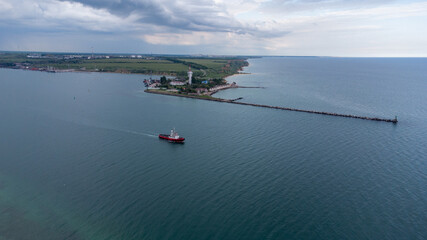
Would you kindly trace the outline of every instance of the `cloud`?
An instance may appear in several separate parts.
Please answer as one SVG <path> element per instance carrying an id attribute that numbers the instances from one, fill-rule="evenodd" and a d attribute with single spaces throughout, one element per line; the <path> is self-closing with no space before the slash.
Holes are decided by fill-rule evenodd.
<path id="1" fill-rule="evenodd" d="M 0 8 L 0 19 L 3 24 L 8 23 L 16 27 L 23 26 L 28 26 L 32 28 L 56 30 L 81 30 L 83 29 L 95 31 L 104 31 L 117 30 L 121 25 L 130 23 L 129 18 L 121 18 L 114 15 L 103 9 L 96 9 L 88 7 L 80 3 L 72 2 L 63 2 L 52 0 L 43 0 L 35 2 L 27 0 L 16 0 L 13 2 L 8 4 L 5 0 L 0 0 L 0 6 L 6 5 L 9 8 Z"/>
<path id="2" fill-rule="evenodd" d="M 381 6 L 389 4 L 396 2 L 393 0 L 272 0 L 261 3 L 260 10 L 269 13 L 275 13 L 286 14 L 308 12 L 308 11 L 312 14 L 315 12 L 326 12 L 347 9 L 369 8 Z"/>
<path id="3" fill-rule="evenodd" d="M 0 17 L 5 23 L 10 19 L 9 23 L 25 25 L 38 28 L 44 28 L 68 30 L 81 30 L 105 32 L 122 32 L 126 31 L 158 33 L 173 33 L 188 34 L 192 32 L 206 32 L 246 34 L 262 37 L 279 37 L 290 33 L 282 27 L 275 29 L 275 25 L 270 21 L 262 21 L 247 23 L 238 20 L 228 4 L 215 0 L 187 0 L 183 1 L 161 0 L 156 1 L 150 0 L 72 0 L 68 1 L 62 0 L 18 0 L 11 2 L 4 0 L 0 0 L 0 13 L 4 13 Z"/>
<path id="4" fill-rule="evenodd" d="M 270 46 L 275 46 L 278 51 L 291 55 L 351 56 L 427 56 L 427 45 L 421 43 L 427 40 L 427 34 L 421 30 L 427 19 L 427 2 L 417 2 L 407 4 L 392 4 L 354 10 L 348 9 L 343 9 L 312 15 L 300 15 L 290 18 L 278 19 L 279 24 L 286 24 L 292 33 L 285 38 L 269 39 Z M 285 43 L 287 45 L 279 45 Z"/>
<path id="5" fill-rule="evenodd" d="M 153 44 L 166 45 L 170 45 L 172 41 L 175 45 L 189 45 L 187 46 L 196 45 L 200 45 L 217 44 L 223 41 L 223 35 L 221 34 L 209 32 L 190 32 L 188 33 L 159 33 L 142 35 L 141 38 L 147 42 Z"/>
<path id="6" fill-rule="evenodd" d="M 228 12 L 225 5 L 209 0 L 201 0 L 197 1 L 193 0 L 180 1 L 162 0 L 157 1 L 147 0 L 108 0 L 104 1 L 96 0 L 75 0 L 72 2 L 76 2 L 98 9 L 105 10 L 115 15 L 122 17 L 127 17 L 133 15 L 138 23 L 153 25 L 164 28 L 167 31 L 189 31 L 232 32 L 238 33 L 257 32 L 253 27 L 246 26 L 240 22 L 232 15 Z"/>
<path id="7" fill-rule="evenodd" d="M 426 47 L 419 44 L 427 41 L 427 36 L 420 30 L 427 17 L 427 2 L 412 0 L 357 0 L 198 0 L 16 0 L 0 0 L 0 49 L 11 49 L 19 43 L 29 49 L 46 49 L 54 45 L 60 50 L 62 42 L 75 46 L 63 46 L 67 49 L 76 49 L 85 45 L 103 46 L 105 51 L 136 51 L 147 52 L 158 51 L 166 53 L 172 50 L 195 53 L 301 55 L 335 55 L 357 53 L 362 49 L 368 49 L 372 52 L 376 49 L 386 49 L 385 45 L 379 48 L 381 41 L 396 45 L 396 49 L 409 49 L 404 44 L 410 42 L 426 53 Z M 399 42 L 389 40 L 397 37 L 401 38 Z"/>

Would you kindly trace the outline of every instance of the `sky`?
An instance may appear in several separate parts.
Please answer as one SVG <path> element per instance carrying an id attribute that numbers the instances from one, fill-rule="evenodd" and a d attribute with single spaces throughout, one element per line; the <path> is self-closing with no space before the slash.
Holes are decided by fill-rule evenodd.
<path id="1" fill-rule="evenodd" d="M 363 57 L 427 57 L 427 1 L 411 0 L 0 0 L 0 50 L 5 51 L 78 52 L 113 53 L 239 55 L 314 56 Z"/>

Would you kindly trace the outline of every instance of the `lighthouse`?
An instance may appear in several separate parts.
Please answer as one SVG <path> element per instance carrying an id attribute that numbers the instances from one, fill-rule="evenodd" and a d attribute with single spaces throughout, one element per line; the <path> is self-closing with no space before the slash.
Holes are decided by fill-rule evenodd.
<path id="1" fill-rule="evenodd" d="M 188 76 L 188 84 L 191 85 L 192 83 L 192 76 L 193 72 L 191 70 L 191 66 L 189 66 L 189 71 L 187 72 Z"/>

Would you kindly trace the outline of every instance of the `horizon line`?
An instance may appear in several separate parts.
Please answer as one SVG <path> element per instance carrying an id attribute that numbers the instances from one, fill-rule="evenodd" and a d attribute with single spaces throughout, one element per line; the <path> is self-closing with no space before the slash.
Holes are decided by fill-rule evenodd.
<path id="1" fill-rule="evenodd" d="M 109 52 L 100 52 L 96 53 L 88 52 L 68 52 L 66 51 L 62 52 L 52 51 L 54 52 L 42 51 L 20 51 L 4 50 L 0 50 L 0 53 L 31 53 L 54 54 L 73 54 L 96 55 L 128 55 L 161 56 L 192 56 L 190 57 L 200 56 L 227 57 L 302 57 L 325 58 L 427 58 L 427 56 L 336 56 L 314 55 L 247 55 L 225 54 L 204 54 L 198 53 L 200 54 L 166 53 L 168 54 L 162 53 L 131 53 Z"/>

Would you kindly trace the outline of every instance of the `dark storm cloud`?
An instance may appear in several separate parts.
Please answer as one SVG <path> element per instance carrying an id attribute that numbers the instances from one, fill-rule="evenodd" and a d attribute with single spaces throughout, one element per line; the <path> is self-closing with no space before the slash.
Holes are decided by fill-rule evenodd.
<path id="1" fill-rule="evenodd" d="M 111 13 L 123 17 L 129 16 L 132 14 L 137 16 L 139 22 L 187 30 L 192 30 L 215 31 L 222 28 L 223 31 L 229 31 L 239 28 L 239 23 L 234 19 L 232 17 L 225 14 L 225 10 L 207 1 L 196 1 L 185 4 L 175 1 L 165 1 L 135 0 L 108 0 L 104 1 L 100 0 L 72 0 L 79 3 L 96 8 L 108 10 Z"/>
<path id="2" fill-rule="evenodd" d="M 87 6 L 99 9 L 103 9 L 117 16 L 124 17 L 132 16 L 137 18 L 137 22 L 167 28 L 163 30 L 170 32 L 191 31 L 222 32 L 230 32 L 238 34 L 248 34 L 256 36 L 274 37 L 283 36 L 289 32 L 285 30 L 276 31 L 262 30 L 255 26 L 245 25 L 238 21 L 229 13 L 224 5 L 217 4 L 211 0 L 187 1 L 181 1 L 165 0 L 161 1 L 145 0 L 73 0 L 70 2 L 78 2 Z"/>

